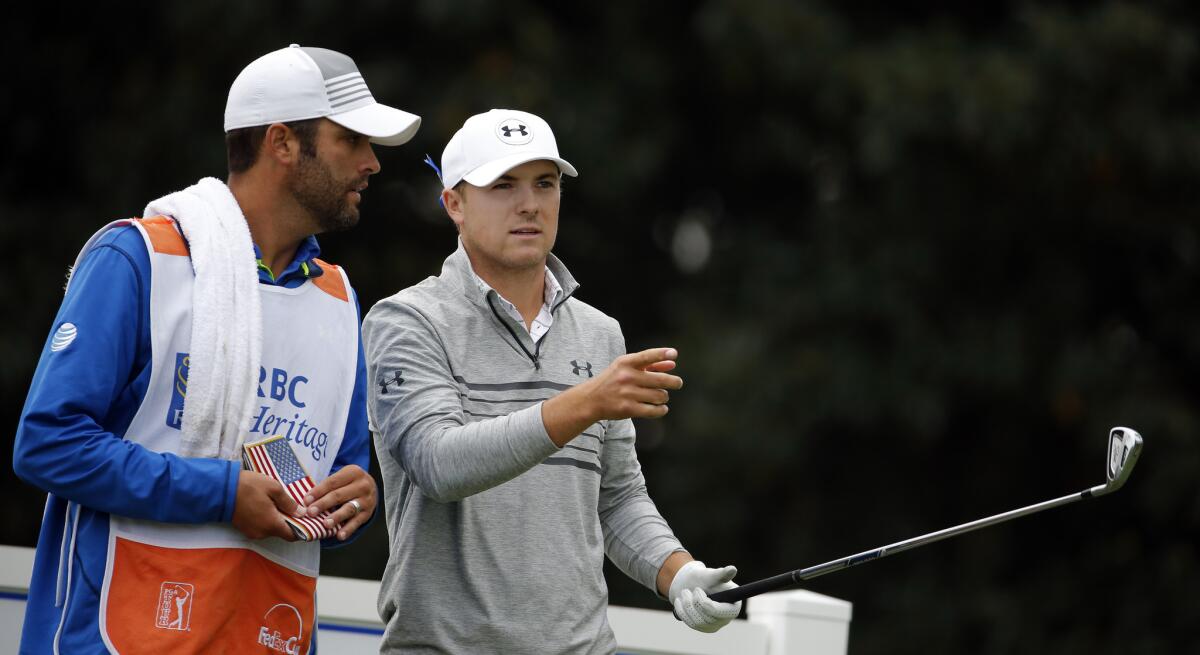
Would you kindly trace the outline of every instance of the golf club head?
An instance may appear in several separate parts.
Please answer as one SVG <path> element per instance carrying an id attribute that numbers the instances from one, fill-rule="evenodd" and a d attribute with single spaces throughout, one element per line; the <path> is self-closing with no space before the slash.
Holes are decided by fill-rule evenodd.
<path id="1" fill-rule="evenodd" d="M 1106 482 L 1095 495 L 1100 495 L 1110 493 L 1119 489 L 1129 477 L 1141 451 L 1143 441 L 1141 435 L 1135 430 L 1124 427 L 1115 427 L 1110 430 L 1106 471 Z"/>

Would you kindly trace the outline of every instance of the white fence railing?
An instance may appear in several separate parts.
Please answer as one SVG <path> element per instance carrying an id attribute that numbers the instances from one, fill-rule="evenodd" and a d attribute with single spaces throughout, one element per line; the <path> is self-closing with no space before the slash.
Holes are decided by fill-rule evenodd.
<path id="1" fill-rule="evenodd" d="M 852 609 L 849 602 L 801 590 L 766 594 L 747 600 L 747 620 L 736 620 L 717 633 L 704 634 L 693 631 L 674 619 L 670 612 L 611 606 L 608 611 L 608 619 L 617 639 L 619 652 L 640 655 L 840 655 L 846 654 Z M 319 642 L 322 652 L 344 654 L 377 653 L 383 627 L 374 608 L 380 582 L 323 576 L 318 581 Z M 0 654 L 17 653 L 34 553 L 32 549 L 0 545 Z"/>

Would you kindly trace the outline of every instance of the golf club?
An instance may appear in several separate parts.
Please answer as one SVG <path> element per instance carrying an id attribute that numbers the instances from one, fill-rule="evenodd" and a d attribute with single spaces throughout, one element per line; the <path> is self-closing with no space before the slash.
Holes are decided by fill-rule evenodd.
<path id="1" fill-rule="evenodd" d="M 1139 456 L 1143 438 L 1133 429 L 1115 426 L 1109 433 L 1108 455 L 1106 467 L 1106 482 L 1079 492 L 959 525 L 810 567 L 751 582 L 735 588 L 711 594 L 710 598 L 715 601 L 731 603 L 830 573 L 948 538 L 1077 501 L 1109 494 L 1119 489 L 1128 479 Z"/>

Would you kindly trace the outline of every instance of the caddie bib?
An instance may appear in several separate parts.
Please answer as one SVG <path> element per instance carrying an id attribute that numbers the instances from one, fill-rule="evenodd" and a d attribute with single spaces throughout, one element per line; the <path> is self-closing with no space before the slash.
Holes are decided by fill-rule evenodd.
<path id="1" fill-rule="evenodd" d="M 127 653 L 309 653 L 316 624 L 315 591 L 320 555 L 319 543 L 287 542 L 277 538 L 249 540 L 228 523 L 172 524 L 111 516 L 106 571 L 100 598 L 100 631 L 109 651 Z M 261 284 L 263 339 L 257 404 L 245 433 L 246 443 L 275 435 L 284 435 L 315 484 L 327 477 L 343 438 L 357 367 L 357 313 L 349 297 L 349 282 L 341 268 L 318 261 L 324 273 L 292 289 Z M 101 230 L 85 247 L 85 251 L 109 228 L 133 224 L 144 237 L 151 260 L 150 316 L 152 363 L 147 393 L 124 437 L 158 453 L 177 453 L 187 389 L 194 275 L 187 247 L 173 220 L 162 216 L 116 222 Z"/>

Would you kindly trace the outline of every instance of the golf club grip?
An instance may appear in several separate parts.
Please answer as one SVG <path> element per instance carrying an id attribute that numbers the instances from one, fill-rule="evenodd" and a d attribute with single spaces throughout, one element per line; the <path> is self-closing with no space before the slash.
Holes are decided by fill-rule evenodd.
<path id="1" fill-rule="evenodd" d="M 710 594 L 709 598 L 714 601 L 725 603 L 733 603 L 787 586 L 794 584 L 798 582 L 794 571 L 758 580 L 730 589 Z"/>
<path id="2" fill-rule="evenodd" d="M 778 589 L 798 582 L 799 578 L 795 577 L 798 571 L 790 572 L 755 581 L 730 589 L 710 594 L 708 598 L 716 602 L 729 603 L 735 603 L 750 597 Z M 672 610 L 676 619 L 682 620 L 680 616 Z"/>

